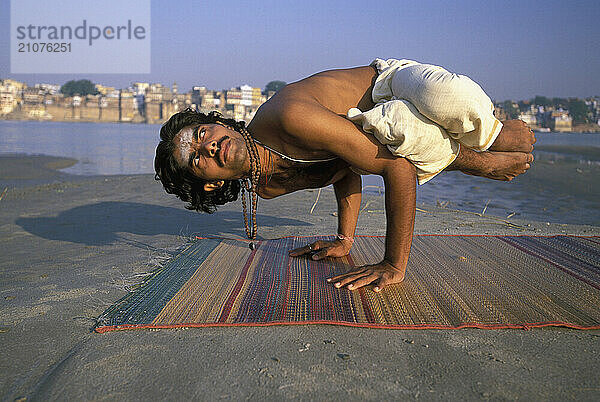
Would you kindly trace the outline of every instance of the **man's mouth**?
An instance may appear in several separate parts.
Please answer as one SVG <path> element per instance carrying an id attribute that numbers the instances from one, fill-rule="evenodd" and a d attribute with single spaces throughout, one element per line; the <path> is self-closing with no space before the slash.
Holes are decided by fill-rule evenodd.
<path id="1" fill-rule="evenodd" d="M 230 137 L 226 136 L 225 135 L 220 142 L 219 147 L 219 157 L 220 161 L 223 166 L 226 164 L 228 157 L 230 146 L 231 141 L 225 141 Z"/>

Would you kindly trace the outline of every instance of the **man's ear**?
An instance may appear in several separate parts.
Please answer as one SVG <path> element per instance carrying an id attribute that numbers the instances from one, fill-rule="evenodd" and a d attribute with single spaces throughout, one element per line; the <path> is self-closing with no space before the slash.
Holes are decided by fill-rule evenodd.
<path id="1" fill-rule="evenodd" d="M 225 182 L 222 180 L 218 180 L 220 181 L 211 182 L 207 182 L 204 186 L 204 191 L 210 192 L 221 188 L 224 184 Z"/>

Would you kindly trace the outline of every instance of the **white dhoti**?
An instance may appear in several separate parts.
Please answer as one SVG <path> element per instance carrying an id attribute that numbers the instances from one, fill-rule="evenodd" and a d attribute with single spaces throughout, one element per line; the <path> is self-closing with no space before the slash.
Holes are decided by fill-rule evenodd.
<path id="1" fill-rule="evenodd" d="M 502 127 L 501 122 L 493 116 L 494 107 L 492 102 L 479 85 L 466 76 L 451 73 L 439 66 L 423 64 L 409 60 L 377 59 L 370 63 L 380 71 L 372 91 L 372 98 L 376 104 L 373 109 L 363 112 L 355 108 L 350 109 L 347 114 L 349 119 L 362 126 L 364 131 L 372 134 L 395 155 L 404 157 L 415 165 L 419 184 L 424 184 L 454 161 L 460 149 L 460 144 L 478 151 L 487 150 L 494 142 Z"/>

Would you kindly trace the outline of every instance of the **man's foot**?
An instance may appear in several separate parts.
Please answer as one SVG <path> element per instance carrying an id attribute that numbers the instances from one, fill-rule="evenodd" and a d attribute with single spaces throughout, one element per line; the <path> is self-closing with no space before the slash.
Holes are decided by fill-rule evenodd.
<path id="1" fill-rule="evenodd" d="M 508 181 L 525 172 L 533 161 L 533 155 L 525 152 L 497 152 L 493 151 L 477 152 L 465 147 L 461 147 L 460 153 L 455 160 L 446 170 L 460 170 L 467 174 L 484 177 L 496 180 Z"/>
<path id="2" fill-rule="evenodd" d="M 484 159 L 483 165 L 487 167 L 475 173 L 469 172 L 464 172 L 468 174 L 472 174 L 496 180 L 509 181 L 521 174 L 526 172 L 530 167 L 531 162 L 534 160 L 533 154 L 521 152 L 502 152 L 489 151 L 485 152 L 481 152 L 480 157 Z"/>
<path id="3" fill-rule="evenodd" d="M 503 126 L 499 134 L 489 150 L 492 151 L 515 152 L 520 152 L 531 153 L 533 150 L 533 145 L 536 141 L 533 131 L 521 120 L 510 120 L 503 122 Z"/>

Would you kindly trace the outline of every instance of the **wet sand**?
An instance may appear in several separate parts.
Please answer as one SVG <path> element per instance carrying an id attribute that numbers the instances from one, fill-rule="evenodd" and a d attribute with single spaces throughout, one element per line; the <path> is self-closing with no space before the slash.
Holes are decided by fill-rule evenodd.
<path id="1" fill-rule="evenodd" d="M 90 331 L 96 317 L 126 293 L 126 285 L 153 268 L 153 261 L 170 253 L 192 234 L 244 236 L 240 203 L 225 206 L 212 216 L 190 212 L 174 196 L 166 194 L 151 175 L 82 177 L 66 175 L 51 169 L 69 161 L 45 160 L 21 157 L 0 157 L 0 191 L 9 188 L 0 201 L 0 394 L 3 400 L 28 399 L 239 399 L 498 399 L 597 400 L 600 396 L 600 331 L 580 331 L 562 328 L 548 328 L 529 330 L 380 330 L 321 325 L 114 332 L 100 335 Z M 309 213 L 318 191 L 305 191 L 259 203 L 259 234 L 262 238 L 336 233 L 335 202 L 332 190 L 324 189 L 313 213 Z M 600 235 L 600 227 L 508 220 L 419 204 L 415 232 L 453 234 L 559 234 Z M 357 233 L 375 235 L 384 234 L 385 222 L 382 197 L 366 195 Z M 42 175 L 36 167 L 46 166 Z"/>
<path id="2" fill-rule="evenodd" d="M 29 185 L 43 184 L 55 180 L 75 180 L 77 177 L 63 173 L 59 169 L 67 168 L 76 164 L 78 160 L 69 158 L 64 158 L 42 155 L 25 156 L 18 154 L 10 154 L 0 156 L 0 184 L 3 188 L 10 187 L 21 187 Z"/>

